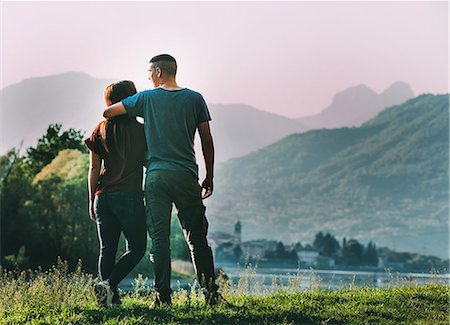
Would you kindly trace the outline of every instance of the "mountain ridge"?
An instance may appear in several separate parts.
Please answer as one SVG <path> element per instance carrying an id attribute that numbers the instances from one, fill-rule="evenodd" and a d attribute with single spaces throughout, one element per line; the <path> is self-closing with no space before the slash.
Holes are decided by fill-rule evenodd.
<path id="1" fill-rule="evenodd" d="M 372 240 L 378 244 L 392 247 L 395 240 L 397 248 L 424 251 L 441 256 L 448 256 L 448 245 L 437 244 L 430 238 L 437 239 L 441 243 L 448 241 L 448 95 L 423 95 L 396 106 L 390 107 L 360 127 L 312 130 L 304 133 L 290 135 L 278 142 L 245 156 L 221 165 L 216 172 L 216 195 L 208 203 L 208 211 L 217 223 L 211 227 L 228 228 L 237 219 L 241 219 L 244 234 L 247 227 L 247 236 L 253 239 L 259 236 L 280 240 L 311 242 L 313 234 L 319 231 L 329 231 L 338 236 L 352 236 L 362 240 Z M 274 234 L 281 234 L 279 238 L 272 238 Z M 408 228 L 408 233 L 401 233 Z"/>
<path id="2" fill-rule="evenodd" d="M 319 113 L 314 115 L 298 118 L 297 121 L 302 122 L 308 129 L 323 128 L 330 128 L 358 126 L 373 117 L 382 110 L 390 106 L 400 104 L 414 96 L 414 94 L 410 86 L 404 82 L 397 81 L 387 88 L 382 92 L 378 94 L 364 84 L 360 84 L 346 89 L 336 94 L 332 99 L 332 103 Z"/>
<path id="3" fill-rule="evenodd" d="M 13 147 L 17 147 L 23 138 L 25 148 L 35 145 L 37 140 L 51 123 L 62 123 L 64 128 L 73 128 L 85 131 L 87 135 L 98 123 L 102 119 L 101 112 L 105 106 L 103 96 L 105 86 L 117 80 L 96 78 L 84 72 L 70 71 L 64 73 L 25 79 L 21 82 L 1 89 L 1 114 L 2 144 L 1 150 L 3 154 Z M 309 129 L 298 120 L 262 110 L 245 104 L 233 103 L 235 104 L 208 104 L 212 117 L 211 125 L 216 147 L 216 161 L 220 163 L 250 153 L 277 141 L 290 134 L 305 131 Z M 198 137 L 196 142 L 197 160 L 202 165 L 201 148 Z M 360 85 L 348 89 L 361 89 Z"/>

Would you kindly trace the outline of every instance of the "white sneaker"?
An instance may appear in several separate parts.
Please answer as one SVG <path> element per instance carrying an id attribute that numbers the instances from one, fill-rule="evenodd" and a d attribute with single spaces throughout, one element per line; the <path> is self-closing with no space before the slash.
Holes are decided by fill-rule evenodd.
<path id="1" fill-rule="evenodd" d="M 109 281 L 103 281 L 96 283 L 94 286 L 94 291 L 99 305 L 105 307 L 112 307 L 113 293 L 108 282 Z"/>

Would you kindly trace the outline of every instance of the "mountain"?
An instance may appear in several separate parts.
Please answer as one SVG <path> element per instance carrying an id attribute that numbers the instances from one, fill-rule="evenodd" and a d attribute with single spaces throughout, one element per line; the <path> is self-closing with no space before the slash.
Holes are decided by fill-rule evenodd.
<path id="1" fill-rule="evenodd" d="M 63 74 L 29 79 L 17 84 L 5 88 L 0 91 L 1 101 L 1 130 L 2 140 L 0 154 L 4 153 L 11 148 L 17 146 L 24 140 L 23 148 L 27 148 L 36 144 L 37 140 L 45 131 L 50 123 L 62 123 L 64 129 L 71 127 L 84 131 L 88 134 L 102 118 L 101 113 L 105 106 L 103 95 L 105 87 L 110 83 L 116 81 L 111 79 L 97 79 L 83 73 L 69 72 Z M 219 163 L 233 157 L 244 155 L 277 141 L 289 134 L 301 131 L 305 129 L 299 122 L 279 115 L 268 113 L 246 105 L 239 104 L 223 105 L 216 104 L 209 107 L 212 118 L 211 124 L 216 148 L 216 159 Z M 201 153 L 197 138 L 197 151 Z M 198 161 L 202 163 L 200 155 Z"/>
<path id="2" fill-rule="evenodd" d="M 403 82 L 396 82 L 379 95 L 365 85 L 359 85 L 345 90 L 336 94 L 333 99 L 332 104 L 316 115 L 296 119 L 310 129 L 359 126 L 374 116 L 382 110 L 387 107 L 400 104 L 414 96 L 410 86 Z"/>
<path id="3" fill-rule="evenodd" d="M 94 78 L 86 74 L 77 72 L 69 72 L 61 74 L 37 78 L 32 78 L 0 90 L 1 104 L 1 133 L 2 139 L 0 154 L 5 153 L 8 149 L 18 146 L 23 139 L 25 148 L 35 145 L 37 140 L 45 131 L 50 123 L 62 123 L 64 128 L 70 127 L 84 131 L 88 134 L 101 119 L 101 112 L 105 106 L 103 96 L 105 87 L 116 80 Z M 277 141 L 290 134 L 307 130 L 306 123 L 315 127 L 313 121 L 316 117 L 297 119 L 292 119 L 260 110 L 244 104 L 209 104 L 212 120 L 211 124 L 215 145 L 217 162 L 224 162 L 231 158 L 243 156 Z M 408 85 L 397 82 L 379 96 L 365 86 L 352 87 L 336 95 L 331 106 L 323 111 L 323 116 L 329 116 L 330 122 L 340 126 L 346 125 L 342 120 L 349 116 L 356 116 L 354 111 L 358 111 L 365 116 L 369 113 L 373 115 L 382 108 L 394 102 L 401 102 L 412 93 Z M 197 159 L 201 166 L 202 160 L 198 136 L 196 141 Z M 368 120 L 360 116 L 360 120 Z"/>
<path id="4" fill-rule="evenodd" d="M 311 242 L 318 231 L 327 231 L 339 237 L 347 236 L 366 242 L 372 240 L 379 245 L 385 245 L 398 250 L 429 253 L 448 258 L 449 169 L 449 95 L 422 95 L 401 105 L 388 108 L 360 127 L 313 130 L 300 134 L 293 134 L 276 143 L 243 157 L 229 161 L 217 169 L 215 179 L 215 193 L 207 202 L 211 230 L 231 229 L 234 222 L 239 219 L 243 225 L 243 236 L 247 239 L 268 238 L 277 240 Z"/>
<path id="5" fill-rule="evenodd" d="M 211 127 L 215 143 L 216 153 L 216 161 L 222 162 L 234 157 L 239 157 L 266 146 L 275 142 L 290 134 L 300 132 L 306 129 L 301 123 L 289 118 L 259 110 L 250 106 L 242 104 L 218 105 L 209 105 L 210 112 L 212 117 Z"/>
<path id="6" fill-rule="evenodd" d="M 17 84 L 6 87 L 0 91 L 1 101 L 1 130 L 2 136 L 1 153 L 19 145 L 22 140 L 24 141 L 23 147 L 27 148 L 36 145 L 37 139 L 44 133 L 50 123 L 62 123 L 65 129 L 70 127 L 83 130 L 92 130 L 101 119 L 101 113 L 105 106 L 103 94 L 106 86 L 114 80 L 107 79 L 97 79 L 83 73 L 75 72 L 69 72 L 58 75 L 27 79 Z"/>

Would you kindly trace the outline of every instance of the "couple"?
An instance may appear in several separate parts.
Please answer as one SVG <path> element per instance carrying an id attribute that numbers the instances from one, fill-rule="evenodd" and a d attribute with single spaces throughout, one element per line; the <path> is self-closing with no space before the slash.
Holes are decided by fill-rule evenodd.
<path id="1" fill-rule="evenodd" d="M 212 251 L 207 242 L 208 225 L 202 200 L 210 196 L 213 191 L 213 177 L 214 149 L 209 126 L 210 116 L 206 103 L 199 93 L 178 86 L 176 79 L 177 64 L 175 59 L 166 53 L 152 58 L 149 63 L 149 77 L 155 88 L 137 93 L 132 81 L 123 81 L 108 86 L 104 94 L 108 107 L 103 114 L 106 119 L 99 124 L 85 143 L 90 150 L 89 191 L 89 212 L 91 220 L 96 221 L 100 246 L 98 267 L 101 281 L 94 286 L 96 294 L 101 304 L 108 307 L 121 302 L 116 287 L 142 258 L 146 249 L 146 235 L 147 229 L 152 241 L 151 260 L 154 264 L 156 296 L 152 306 L 171 305 L 170 223 L 172 204 L 176 205 L 179 220 L 188 244 L 198 281 L 209 305 L 216 305 L 220 296 L 215 280 Z M 198 182 L 198 167 L 196 163 L 194 149 L 194 136 L 197 129 L 201 140 L 206 169 L 206 177 L 200 186 Z M 126 252 L 115 262 L 118 240 L 122 231 L 127 241 Z M 143 166 L 147 167 L 144 195 L 145 207 L 142 196 L 142 178 Z M 135 120 L 136 115 L 144 118 L 144 126 Z"/>

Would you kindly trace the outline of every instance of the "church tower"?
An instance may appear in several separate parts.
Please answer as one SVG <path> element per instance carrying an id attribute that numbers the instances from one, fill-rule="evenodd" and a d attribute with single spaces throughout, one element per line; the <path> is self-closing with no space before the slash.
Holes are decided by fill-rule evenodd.
<path id="1" fill-rule="evenodd" d="M 235 228 L 234 232 L 235 236 L 236 237 L 239 244 L 241 243 L 241 232 L 242 228 L 241 223 L 239 220 L 235 223 Z"/>

